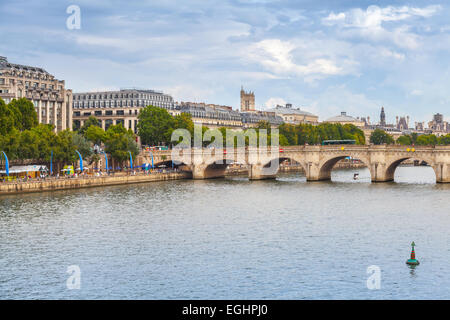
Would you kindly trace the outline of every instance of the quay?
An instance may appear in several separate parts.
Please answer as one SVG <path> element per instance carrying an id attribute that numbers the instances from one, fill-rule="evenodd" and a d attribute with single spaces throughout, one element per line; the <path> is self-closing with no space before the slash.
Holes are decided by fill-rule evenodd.
<path id="1" fill-rule="evenodd" d="M 41 180 L 33 180 L 24 182 L 20 181 L 14 182 L 6 182 L 0 183 L 0 195 L 27 193 L 61 190 L 78 189 L 83 188 L 109 186 L 142 183 L 171 180 L 188 179 L 192 176 L 189 172 L 169 172 L 167 173 L 155 173 L 147 174 L 125 175 L 91 176 L 85 176 L 74 178 L 48 178 Z"/>

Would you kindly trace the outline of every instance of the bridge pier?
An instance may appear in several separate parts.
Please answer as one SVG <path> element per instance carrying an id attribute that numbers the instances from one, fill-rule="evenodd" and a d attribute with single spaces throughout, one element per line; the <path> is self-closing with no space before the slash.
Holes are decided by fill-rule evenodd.
<path id="1" fill-rule="evenodd" d="M 254 180 L 275 179 L 278 171 L 278 163 L 276 168 L 272 167 L 264 167 L 263 165 L 259 164 L 251 164 L 249 167 L 249 180 Z"/>
<path id="2" fill-rule="evenodd" d="M 192 178 L 198 180 L 206 179 L 221 178 L 225 177 L 226 165 L 214 165 L 198 164 L 192 166 Z"/>
<path id="3" fill-rule="evenodd" d="M 436 182 L 439 183 L 450 183 L 450 166 L 449 164 L 439 163 L 435 165 L 434 164 L 433 168 L 436 173 Z"/>

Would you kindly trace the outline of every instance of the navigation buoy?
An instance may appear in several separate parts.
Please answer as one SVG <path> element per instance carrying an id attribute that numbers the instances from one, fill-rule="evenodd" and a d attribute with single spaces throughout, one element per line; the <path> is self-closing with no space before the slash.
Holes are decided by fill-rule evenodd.
<path id="1" fill-rule="evenodd" d="M 406 262 L 406 264 L 411 265 L 419 265 L 419 261 L 415 258 L 415 251 L 414 249 L 415 245 L 414 240 L 411 245 L 412 247 L 412 249 L 410 259 L 409 258 Z"/>

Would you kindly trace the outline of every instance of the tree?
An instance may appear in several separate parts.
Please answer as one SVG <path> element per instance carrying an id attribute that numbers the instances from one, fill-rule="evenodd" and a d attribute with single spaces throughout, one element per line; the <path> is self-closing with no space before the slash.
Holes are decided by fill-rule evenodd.
<path id="1" fill-rule="evenodd" d="M 170 143 L 171 136 L 174 126 L 174 119 L 165 109 L 152 106 L 147 106 L 141 110 L 138 116 L 138 133 L 141 138 L 142 144 L 157 145 L 161 143 Z"/>
<path id="2" fill-rule="evenodd" d="M 402 145 L 412 145 L 412 140 L 410 135 L 402 135 L 404 136 L 400 136 L 397 140 L 396 143 Z"/>
<path id="3" fill-rule="evenodd" d="M 106 132 L 105 139 L 105 151 L 110 154 L 111 154 L 112 158 L 120 163 L 122 163 L 129 158 L 129 152 L 131 152 L 133 158 L 139 154 L 139 149 L 135 141 L 134 134 L 129 129 L 128 131 L 120 124 L 116 125 L 110 126 Z"/>
<path id="4" fill-rule="evenodd" d="M 376 145 L 387 144 L 393 144 L 394 142 L 394 140 L 392 136 L 388 134 L 383 130 L 379 129 L 376 129 L 371 133 L 370 138 L 370 142 Z"/>
<path id="5" fill-rule="evenodd" d="M 8 106 L 16 108 L 15 109 L 18 113 L 16 127 L 21 130 L 28 130 L 38 125 L 38 116 L 35 110 L 33 103 L 29 100 L 25 98 L 21 98 L 17 100 L 13 99 Z"/>
<path id="6" fill-rule="evenodd" d="M 72 134 L 72 142 L 76 150 L 81 154 L 83 158 L 87 158 L 91 156 L 93 152 L 92 151 L 91 145 L 86 138 L 82 135 L 75 132 L 71 132 Z"/>
<path id="7" fill-rule="evenodd" d="M 0 97 L 0 135 L 5 135 L 11 132 L 12 129 L 15 128 L 15 118 L 8 105 L 6 105 L 4 101 Z"/>
<path id="8" fill-rule="evenodd" d="M 435 135 L 431 134 L 427 135 L 422 135 L 418 136 L 416 143 L 418 145 L 436 145 L 438 141 L 437 137 Z"/>
<path id="9" fill-rule="evenodd" d="M 99 120 L 94 116 L 89 116 L 89 118 L 85 121 L 84 125 L 80 128 L 78 132 L 82 135 L 85 135 L 85 133 L 89 127 L 93 126 L 97 126 L 100 127 L 99 122 Z"/>
<path id="10" fill-rule="evenodd" d="M 84 137 L 85 135 L 86 139 L 97 145 L 99 145 L 104 141 L 105 137 L 105 131 L 101 128 L 97 126 L 93 125 L 91 125 L 86 131 Z"/>

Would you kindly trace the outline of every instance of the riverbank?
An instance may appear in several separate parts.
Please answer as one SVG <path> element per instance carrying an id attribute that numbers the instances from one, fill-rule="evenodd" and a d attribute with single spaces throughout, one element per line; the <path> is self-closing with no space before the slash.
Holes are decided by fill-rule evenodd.
<path id="1" fill-rule="evenodd" d="M 191 177 L 191 174 L 187 172 L 172 172 L 168 173 L 157 173 L 147 174 L 107 176 L 95 177 L 64 178 L 29 181 L 28 182 L 0 183 L 0 195 L 13 194 L 28 193 L 48 191 L 63 190 L 84 188 L 119 185 L 142 183 L 157 181 L 187 179 Z"/>

